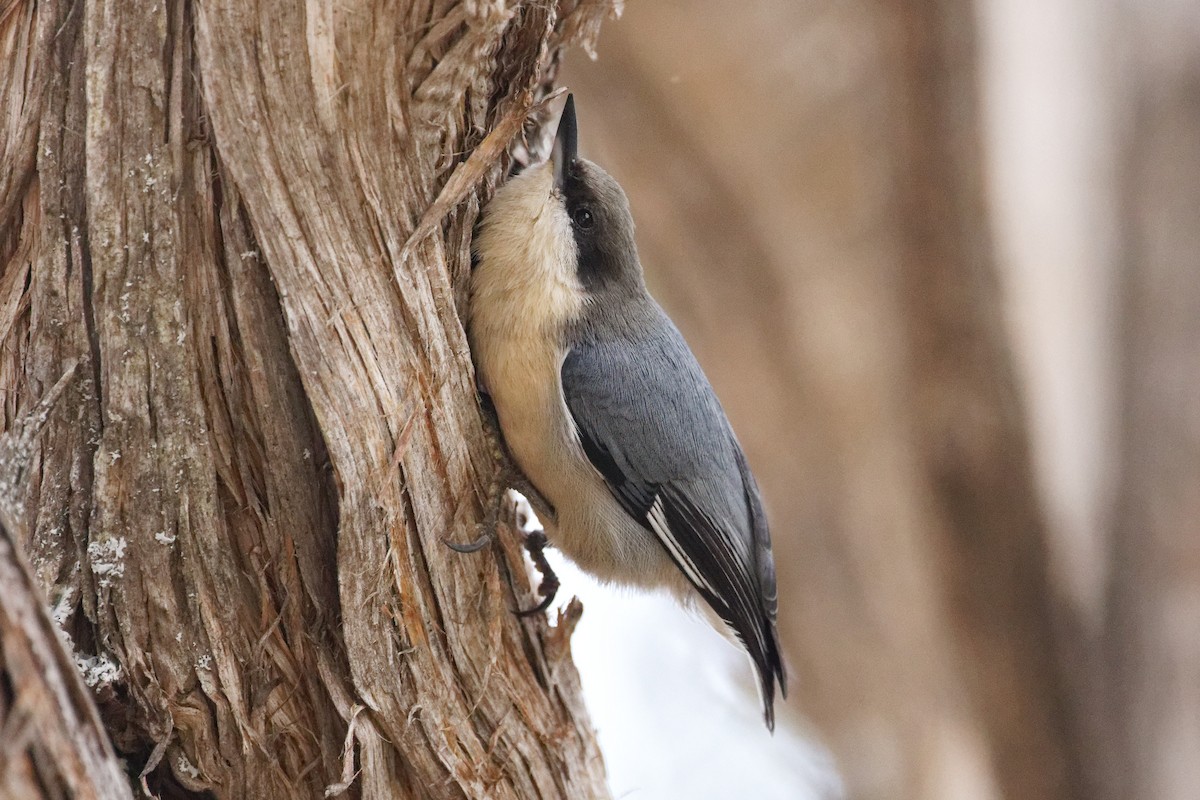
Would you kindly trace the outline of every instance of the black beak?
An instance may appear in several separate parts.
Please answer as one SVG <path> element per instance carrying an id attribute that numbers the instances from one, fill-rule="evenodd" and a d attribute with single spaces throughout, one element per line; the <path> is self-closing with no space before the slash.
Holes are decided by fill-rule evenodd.
<path id="1" fill-rule="evenodd" d="M 577 159 L 578 149 L 578 131 L 573 96 L 569 93 L 562 113 L 557 131 L 552 153 L 552 159 L 554 167 L 555 188 L 563 189 L 566 175 L 571 164 Z"/>

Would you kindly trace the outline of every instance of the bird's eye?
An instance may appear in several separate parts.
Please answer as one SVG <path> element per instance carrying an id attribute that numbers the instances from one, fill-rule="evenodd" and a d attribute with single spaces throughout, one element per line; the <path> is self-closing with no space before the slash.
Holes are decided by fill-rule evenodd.
<path id="1" fill-rule="evenodd" d="M 594 218 L 592 213 L 588 207 L 578 207 L 572 214 L 572 218 L 575 224 L 581 229 L 586 230 L 592 228 L 594 224 Z"/>

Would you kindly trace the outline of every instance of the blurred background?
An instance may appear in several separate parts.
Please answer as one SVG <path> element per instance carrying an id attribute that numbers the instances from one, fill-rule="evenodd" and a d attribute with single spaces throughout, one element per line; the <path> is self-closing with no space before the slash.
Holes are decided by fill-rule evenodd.
<path id="1" fill-rule="evenodd" d="M 791 677 L 788 709 L 774 738 L 763 730 L 746 660 L 703 625 L 658 598 L 614 594 L 571 572 L 564 583 L 587 607 L 574 646 L 618 798 L 1158 799 L 1200 799 L 1200 192 L 1200 3 L 1190 0 L 1017 0 L 641 2 L 603 30 L 595 63 L 581 56 L 566 65 L 561 81 L 576 93 L 584 153 L 610 170 L 630 194 L 650 287 L 683 330 L 722 398 L 764 488 L 772 520 L 781 595 L 780 621 Z"/>

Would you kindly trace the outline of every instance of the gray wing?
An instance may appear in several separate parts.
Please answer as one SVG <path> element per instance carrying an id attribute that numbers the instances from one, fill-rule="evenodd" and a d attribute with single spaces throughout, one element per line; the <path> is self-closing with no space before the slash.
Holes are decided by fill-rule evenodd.
<path id="1" fill-rule="evenodd" d="M 786 694 L 786 683 L 776 635 L 776 583 L 768 530 L 757 486 L 719 402 L 691 352 L 672 323 L 664 316 L 650 334 L 631 339 L 623 337 L 619 347 L 591 339 L 574 345 L 561 367 L 564 395 L 585 452 L 625 511 L 654 535 L 702 597 L 742 640 L 758 671 L 768 725 L 772 727 L 775 680 Z"/>

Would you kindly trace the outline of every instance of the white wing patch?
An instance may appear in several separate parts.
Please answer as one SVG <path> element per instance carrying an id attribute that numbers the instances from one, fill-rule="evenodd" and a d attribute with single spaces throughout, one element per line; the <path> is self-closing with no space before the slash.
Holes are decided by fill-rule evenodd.
<path id="1" fill-rule="evenodd" d="M 646 517 L 652 529 L 668 550 L 675 561 L 694 584 L 706 588 L 713 596 L 720 596 L 697 569 L 692 561 L 679 545 L 670 529 L 666 519 L 663 507 L 661 493 L 655 499 Z"/>

